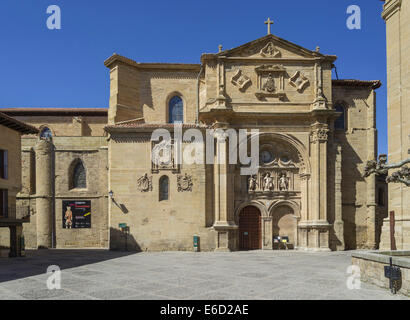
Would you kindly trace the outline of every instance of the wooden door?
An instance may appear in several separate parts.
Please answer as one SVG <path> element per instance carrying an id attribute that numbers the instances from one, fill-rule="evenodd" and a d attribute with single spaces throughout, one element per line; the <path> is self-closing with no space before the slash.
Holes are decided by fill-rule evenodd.
<path id="1" fill-rule="evenodd" d="M 248 206 L 243 208 L 239 216 L 239 240 L 240 250 L 254 250 L 261 249 L 261 216 L 260 212 L 256 207 L 252 206 Z"/>

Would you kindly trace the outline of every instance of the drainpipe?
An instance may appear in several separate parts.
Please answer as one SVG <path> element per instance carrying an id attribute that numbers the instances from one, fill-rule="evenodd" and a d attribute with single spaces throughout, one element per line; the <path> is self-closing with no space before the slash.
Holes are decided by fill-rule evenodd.
<path id="1" fill-rule="evenodd" d="M 197 102 L 196 119 L 196 124 L 200 123 L 199 122 L 199 109 L 200 99 L 199 95 L 200 85 L 199 81 L 201 74 L 203 70 L 203 66 L 201 63 L 201 67 L 199 73 L 197 77 Z"/>

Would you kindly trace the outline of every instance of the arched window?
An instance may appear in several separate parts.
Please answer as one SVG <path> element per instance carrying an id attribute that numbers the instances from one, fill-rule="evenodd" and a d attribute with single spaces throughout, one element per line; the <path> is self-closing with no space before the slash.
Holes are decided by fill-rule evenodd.
<path id="1" fill-rule="evenodd" d="M 169 104 L 169 123 L 173 123 L 178 122 L 182 123 L 183 121 L 183 103 L 182 99 L 178 96 L 175 96 L 170 99 Z"/>
<path id="2" fill-rule="evenodd" d="M 52 134 L 51 130 L 47 127 L 43 127 L 40 133 L 40 139 L 43 139 L 48 140 L 52 138 Z"/>
<path id="3" fill-rule="evenodd" d="M 335 106 L 335 111 L 343 113 L 335 120 L 334 125 L 335 129 L 340 130 L 344 130 L 346 127 L 346 111 L 345 106 L 341 103 L 337 103 Z"/>
<path id="4" fill-rule="evenodd" d="M 166 176 L 162 176 L 159 181 L 159 201 L 168 200 L 169 198 L 169 178 Z"/>
<path id="5" fill-rule="evenodd" d="M 80 161 L 77 162 L 75 166 L 73 171 L 72 182 L 72 188 L 86 188 L 86 172 L 82 162 Z"/>

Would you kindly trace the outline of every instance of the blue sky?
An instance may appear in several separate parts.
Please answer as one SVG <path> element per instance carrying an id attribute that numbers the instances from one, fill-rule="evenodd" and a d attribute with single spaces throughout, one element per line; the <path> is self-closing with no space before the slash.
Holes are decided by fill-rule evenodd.
<path id="1" fill-rule="evenodd" d="M 203 1 L 191 0 L 157 1 L 123 0 L 110 1 L 104 0 L 0 0 L 0 30 L 2 67 L 0 73 L 0 107 L 107 107 L 109 96 L 109 74 L 102 62 L 115 52 L 140 62 L 169 62 L 198 63 L 202 52 L 217 52 L 219 43 L 227 50 L 266 35 L 265 21 L 268 16 L 275 21 L 272 30 L 273 34 L 310 49 L 320 46 L 322 53 L 338 55 L 336 64 L 340 78 L 354 78 L 366 80 L 380 79 L 383 83 L 383 87 L 377 90 L 377 126 L 379 133 L 379 153 L 387 153 L 385 24 L 381 16 L 382 2 L 365 0 L 313 0 L 237 1 L 211 0 Z M 62 30 L 49 30 L 46 25 L 48 5 L 60 5 L 62 16 Z M 362 20 L 361 30 L 349 30 L 346 26 L 348 5 L 357 5 L 361 8 Z"/>

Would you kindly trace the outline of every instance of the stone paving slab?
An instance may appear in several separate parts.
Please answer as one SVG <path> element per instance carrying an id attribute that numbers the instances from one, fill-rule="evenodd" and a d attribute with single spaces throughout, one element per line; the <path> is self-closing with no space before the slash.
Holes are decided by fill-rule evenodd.
<path id="1" fill-rule="evenodd" d="M 104 299 L 164 300 L 169 299 L 183 300 L 188 299 L 198 300 L 293 299 L 324 300 L 328 299 L 359 300 L 375 299 L 380 300 L 410 300 L 402 295 L 392 295 L 388 290 L 363 282 L 360 290 L 348 290 L 346 283 L 348 278 L 347 269 L 351 262 L 351 252 L 340 252 L 318 253 L 294 251 L 259 251 L 220 253 L 169 252 L 149 253 L 116 252 L 104 250 L 42 250 L 38 251 L 27 251 L 27 257 L 12 259 L 0 258 L 0 300 L 11 299 L 54 299 L 73 300 Z M 46 283 L 49 276 L 46 272 L 49 265 L 57 265 L 62 269 L 61 290 L 47 290 Z"/>

